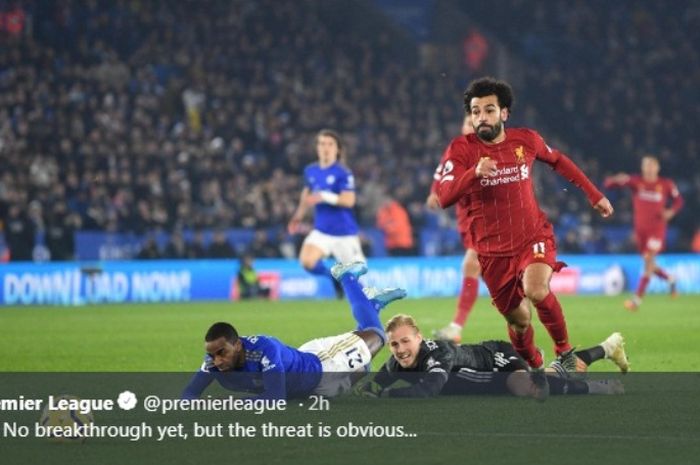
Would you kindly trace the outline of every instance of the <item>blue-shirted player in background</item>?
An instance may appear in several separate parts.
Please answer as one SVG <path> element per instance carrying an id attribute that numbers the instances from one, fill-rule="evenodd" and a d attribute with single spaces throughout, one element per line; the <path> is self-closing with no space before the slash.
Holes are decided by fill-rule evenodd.
<path id="1" fill-rule="evenodd" d="M 234 327 L 228 323 L 219 322 L 210 327 L 205 337 L 205 358 L 199 372 L 195 374 L 182 394 L 183 398 L 198 398 L 210 383 L 216 379 L 226 389 L 256 392 L 260 398 L 281 398 L 303 396 L 313 393 L 328 396 L 338 395 L 349 390 L 354 381 L 353 374 L 364 375 L 365 368 L 384 345 L 386 338 L 378 312 L 392 301 L 405 297 L 406 293 L 403 289 L 391 288 L 380 290 L 373 288 L 362 289 L 358 278 L 368 271 L 363 261 L 348 264 L 336 264 L 331 269 L 332 276 L 342 284 L 357 324 L 357 330 L 336 336 L 317 339 L 308 342 L 297 349 L 284 344 L 274 337 L 264 336 L 239 336 Z M 263 374 L 241 376 L 240 373 Z"/>
<path id="2" fill-rule="evenodd" d="M 302 266 L 312 274 L 331 277 L 328 267 L 323 263 L 323 259 L 332 255 L 338 263 L 350 263 L 365 260 L 358 235 L 359 229 L 352 210 L 356 201 L 354 179 L 352 173 L 343 163 L 343 146 L 339 134 L 329 129 L 323 129 L 316 135 L 316 149 L 319 162 L 308 165 L 304 171 L 305 186 L 301 194 L 299 204 L 288 225 L 288 233 L 293 234 L 301 233 L 300 226 L 309 208 L 314 207 L 314 228 L 304 240 L 299 256 Z M 338 297 L 342 296 L 340 287 L 336 285 Z"/>

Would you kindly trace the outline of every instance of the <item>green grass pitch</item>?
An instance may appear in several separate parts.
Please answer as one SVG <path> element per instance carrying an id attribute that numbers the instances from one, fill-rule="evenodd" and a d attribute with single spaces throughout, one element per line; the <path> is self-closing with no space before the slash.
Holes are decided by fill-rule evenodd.
<path id="1" fill-rule="evenodd" d="M 203 355 L 203 335 L 210 324 L 216 321 L 231 321 L 243 335 L 261 334 L 272 335 L 295 347 L 313 338 L 336 335 L 355 327 L 347 302 L 329 301 L 311 301 L 194 303 L 69 307 L 13 307 L 0 310 L 0 371 L 125 371 L 186 372 L 198 369 Z M 623 297 L 561 297 L 572 343 L 580 347 L 595 345 L 614 331 L 621 331 L 626 339 L 626 348 L 635 372 L 700 371 L 700 296 L 683 295 L 675 299 L 664 296 L 648 296 L 638 313 L 630 313 L 622 308 Z M 455 303 L 455 299 L 408 299 L 390 305 L 381 314 L 383 322 L 396 313 L 407 313 L 415 316 L 425 336 L 451 319 Z M 463 332 L 463 342 L 475 342 L 487 339 L 508 339 L 504 321 L 486 298 L 479 298 Z M 537 345 L 545 349 L 548 360 L 552 358 L 552 345 L 544 329 L 534 315 Z M 614 370 L 613 366 L 604 360 L 591 368 L 597 371 Z M 389 354 L 385 348 L 372 366 L 376 369 Z"/>
<path id="2" fill-rule="evenodd" d="M 293 402 L 291 411 L 260 416 L 234 412 L 190 412 L 163 416 L 117 411 L 95 416 L 98 424 L 174 424 L 181 421 L 190 435 L 195 421 L 205 424 L 236 422 L 259 426 L 268 420 L 280 425 L 364 425 L 401 426 L 415 438 L 282 438 L 169 440 L 165 442 L 91 439 L 82 444 L 54 444 L 42 439 L 0 439 L 4 463 L 100 464 L 141 464 L 217 462 L 224 458 L 240 463 L 352 465 L 362 463 L 438 464 L 442 463 L 587 465 L 597 463 L 640 465 L 696 464 L 700 448 L 700 296 L 685 295 L 673 300 L 665 296 L 649 296 L 639 311 L 631 314 L 622 308 L 623 297 L 561 297 L 572 342 L 581 347 L 597 344 L 615 330 L 624 333 L 633 373 L 624 377 L 625 396 L 556 396 L 543 403 L 512 397 L 464 396 L 427 399 L 369 399 L 347 396 L 332 400 L 329 412 L 312 412 Z M 295 347 L 313 338 L 338 334 L 354 328 L 348 304 L 340 301 L 251 302 L 91 306 L 76 308 L 25 307 L 0 309 L 0 372 L 115 372 L 107 375 L 96 373 L 0 374 L 6 396 L 32 388 L 52 392 L 60 386 L 77 385 L 83 398 L 101 398 L 94 392 L 110 392 L 136 376 L 135 391 L 143 396 L 149 381 L 176 397 L 193 371 L 202 363 L 204 333 L 211 323 L 222 320 L 234 323 L 242 334 L 269 334 Z M 399 312 L 415 315 L 425 334 L 449 321 L 455 305 L 455 299 L 406 299 L 383 310 L 382 321 Z M 505 322 L 485 298 L 480 298 L 462 335 L 465 342 L 507 338 Z M 535 317 L 537 342 L 552 359 L 551 341 Z M 105 387 L 80 380 L 93 376 L 112 379 Z M 591 371 L 616 371 L 612 364 L 602 360 Z M 388 356 L 386 349 L 373 361 L 375 370 Z M 31 424 L 38 415 L 32 411 L 22 416 Z M 224 391 L 215 385 L 209 391 L 216 397 Z M 173 382 L 164 383 L 161 377 L 172 377 Z M 179 372 L 150 375 L 144 372 Z M 591 376 L 618 376 L 598 373 Z M 117 372 L 143 372 L 122 375 Z"/>

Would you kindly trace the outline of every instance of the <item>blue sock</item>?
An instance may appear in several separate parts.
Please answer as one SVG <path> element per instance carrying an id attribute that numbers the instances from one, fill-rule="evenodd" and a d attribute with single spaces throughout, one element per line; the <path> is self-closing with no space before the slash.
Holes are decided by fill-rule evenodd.
<path id="1" fill-rule="evenodd" d="M 341 279 L 341 283 L 351 307 L 353 316 L 358 324 L 357 330 L 371 330 L 378 334 L 384 343 L 386 342 L 386 337 L 379 317 L 379 313 L 372 302 L 365 295 L 359 282 L 356 277 L 346 273 Z"/>
<path id="2" fill-rule="evenodd" d="M 382 303 L 376 300 L 370 300 L 371 305 L 372 305 L 377 313 L 378 315 L 386 306 L 386 304 L 382 304 Z"/>
<path id="3" fill-rule="evenodd" d="M 307 271 L 314 275 L 325 276 L 330 278 L 333 279 L 329 268 L 327 267 L 326 266 L 322 260 L 319 260 L 316 264 L 312 269 L 307 269 Z"/>

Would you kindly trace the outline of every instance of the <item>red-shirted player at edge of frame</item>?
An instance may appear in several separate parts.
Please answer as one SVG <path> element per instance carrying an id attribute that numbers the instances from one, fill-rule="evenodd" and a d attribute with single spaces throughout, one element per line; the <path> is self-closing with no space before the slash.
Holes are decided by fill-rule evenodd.
<path id="1" fill-rule="evenodd" d="M 635 241 L 644 261 L 644 271 L 634 295 L 623 304 L 629 311 L 636 311 L 641 303 L 651 277 L 655 275 L 668 282 L 671 295 L 676 296 L 676 279 L 656 264 L 656 256 L 664 249 L 665 243 L 667 224 L 678 212 L 683 207 L 683 199 L 673 181 L 659 176 L 660 165 L 657 158 L 647 155 L 642 158 L 641 167 L 641 176 L 622 173 L 606 178 L 604 188 L 628 187 L 633 191 L 634 233 Z M 670 198 L 673 202 L 667 207 Z"/>
<path id="2" fill-rule="evenodd" d="M 469 231 L 471 220 L 468 214 L 468 209 L 463 203 L 467 198 L 463 198 L 456 206 L 457 228 L 465 250 L 465 254 L 462 263 L 462 284 L 454 315 L 452 321 L 446 326 L 433 332 L 434 337 L 439 340 L 445 340 L 460 344 L 463 327 L 478 297 L 479 285 L 479 279 L 481 272 L 477 254 L 472 246 Z M 426 206 L 431 209 L 439 209 L 437 190 L 442 173 L 444 163 L 450 153 L 446 148 L 434 173 L 434 180 L 431 186 L 430 192 L 426 200 Z M 461 134 L 465 136 L 474 132 L 468 113 L 463 119 Z"/>
<path id="3" fill-rule="evenodd" d="M 605 218 L 613 214 L 613 208 L 610 202 L 566 155 L 548 146 L 536 131 L 523 128 L 504 128 L 513 104 L 513 93 L 509 84 L 488 77 L 472 81 L 464 94 L 465 111 L 470 115 L 475 133 L 455 138 L 448 147 L 449 155 L 445 163 L 437 192 L 441 207 L 446 208 L 467 197 L 465 204 L 472 219 L 470 230 L 472 243 L 478 254 L 483 278 L 495 306 L 507 321 L 510 339 L 517 352 L 534 368 L 541 368 L 544 362 L 542 353 L 535 346 L 530 310 L 524 301 L 525 296 L 534 304 L 539 318 L 553 339 L 556 353 L 567 370 L 576 370 L 578 364 L 569 341 L 566 323 L 560 303 L 548 286 L 553 273 L 566 265 L 556 260 L 556 245 L 552 226 L 538 205 L 533 188 L 531 170 L 535 159 L 546 163 L 562 176 L 583 190 L 592 206 Z"/>

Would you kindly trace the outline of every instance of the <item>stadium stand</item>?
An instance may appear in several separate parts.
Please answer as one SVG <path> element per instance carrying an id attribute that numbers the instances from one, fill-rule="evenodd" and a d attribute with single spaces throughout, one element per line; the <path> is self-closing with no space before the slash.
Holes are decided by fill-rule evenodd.
<path id="1" fill-rule="evenodd" d="M 13 227 L 24 240 L 19 247 L 33 248 L 35 234 L 57 260 L 75 257 L 74 231 L 131 234 L 144 244 L 154 236 L 162 254 L 171 234 L 183 232 L 188 242 L 202 230 L 207 243 L 212 231 L 225 229 L 238 254 L 249 248 L 266 256 L 294 256 L 283 230 L 297 203 L 303 166 L 313 160 L 313 135 L 322 127 L 336 128 L 349 143 L 349 162 L 359 183 L 358 212 L 368 246 L 381 256 L 383 247 L 373 224 L 379 201 L 387 192 L 408 209 L 417 238 L 450 237 L 439 245 L 422 240 L 421 252 L 435 254 L 460 252 L 456 236 L 439 230 L 450 226 L 449 216 L 429 214 L 423 206 L 435 165 L 446 143 L 459 131 L 462 89 L 477 72 L 458 59 L 437 68 L 424 57 L 425 44 L 404 30 L 372 2 L 201 1 L 91 2 L 37 0 L 5 4 L 1 14 L 13 18 L 13 27 L 0 29 L 0 211 L 6 244 L 12 245 Z M 700 187 L 700 175 L 688 167 L 697 157 L 697 87 L 700 65 L 696 48 L 700 10 L 689 2 L 675 2 L 672 8 L 651 2 L 636 3 L 630 12 L 619 4 L 597 9 L 596 2 L 576 2 L 574 7 L 555 4 L 557 15 L 540 15 L 550 3 L 513 1 L 511 7 L 494 11 L 485 4 L 471 5 L 466 14 L 487 33 L 484 37 L 504 45 L 511 60 L 527 64 L 516 88 L 520 121 L 534 120 L 597 181 L 614 170 L 636 170 L 641 153 L 652 151 L 660 156 L 665 175 L 675 178 L 684 194 Z M 581 196 L 570 196 L 562 180 L 550 175 L 538 176 L 538 192 L 562 239 L 563 252 L 629 251 L 629 196 L 616 198 L 619 215 L 612 227 L 594 219 Z M 696 224 L 690 215 L 679 215 L 670 248 L 687 249 Z M 499 27 L 505 22 L 536 24 L 527 37 L 519 37 L 517 27 Z M 694 196 L 686 195 L 689 212 L 698 207 Z M 456 2 L 437 2 L 439 8 L 461 8 Z"/>

